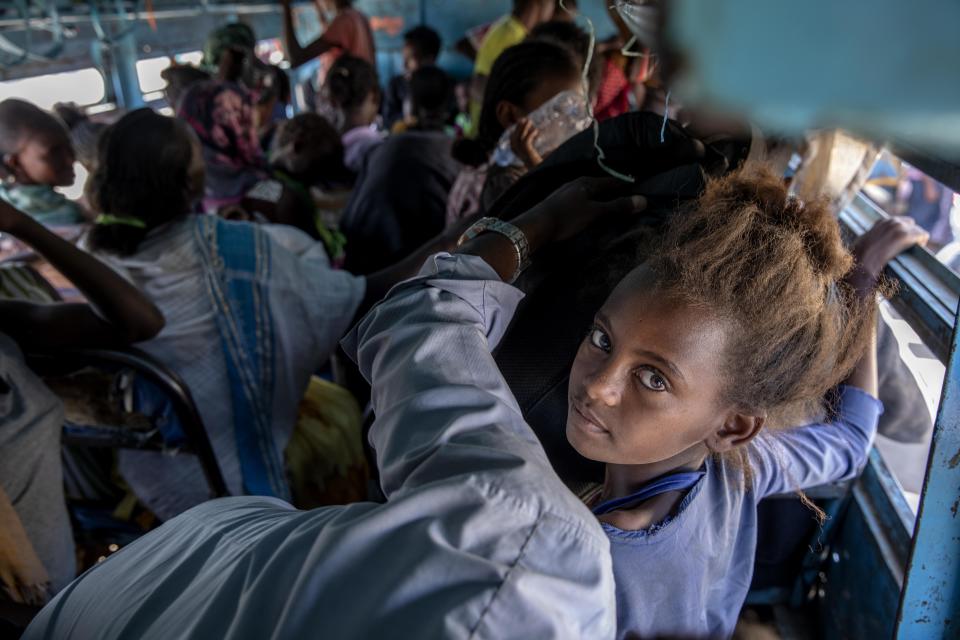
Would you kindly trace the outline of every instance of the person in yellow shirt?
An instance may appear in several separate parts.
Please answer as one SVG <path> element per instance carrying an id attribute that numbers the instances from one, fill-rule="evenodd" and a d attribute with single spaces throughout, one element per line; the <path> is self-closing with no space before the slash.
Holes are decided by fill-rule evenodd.
<path id="1" fill-rule="evenodd" d="M 531 30 L 539 24 L 552 19 L 557 0 L 514 0 L 512 12 L 502 17 L 492 25 L 486 34 L 477 53 L 471 86 L 470 105 L 471 124 L 468 133 L 472 137 L 476 131 L 476 124 L 479 118 L 486 82 L 495 61 L 504 50 L 523 41 Z"/>

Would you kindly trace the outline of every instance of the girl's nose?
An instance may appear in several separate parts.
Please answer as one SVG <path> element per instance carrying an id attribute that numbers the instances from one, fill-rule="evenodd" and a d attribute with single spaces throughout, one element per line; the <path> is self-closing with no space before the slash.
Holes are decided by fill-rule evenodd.
<path id="1" fill-rule="evenodd" d="M 585 380 L 585 389 L 589 398 L 594 401 L 610 407 L 618 405 L 620 401 L 622 393 L 622 386 L 615 371 L 607 369 L 599 369 L 588 376 Z"/>

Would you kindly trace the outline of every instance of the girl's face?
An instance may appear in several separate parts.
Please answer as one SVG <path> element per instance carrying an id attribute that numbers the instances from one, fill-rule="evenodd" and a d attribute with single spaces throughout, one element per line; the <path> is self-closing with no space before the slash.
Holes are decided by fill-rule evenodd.
<path id="1" fill-rule="evenodd" d="M 74 149 L 66 131 L 52 129 L 48 131 L 31 133 L 24 140 L 18 152 L 5 160 L 17 181 L 22 184 L 33 184 L 65 187 L 72 185 L 75 179 L 74 164 L 76 160 Z"/>
<path id="2" fill-rule="evenodd" d="M 729 326 L 708 312 L 670 299 L 651 290 L 642 268 L 626 276 L 596 316 L 595 324 L 581 344 L 571 371 L 568 398 L 567 438 L 576 450 L 588 459 L 623 465 L 651 464 L 674 460 L 679 464 L 712 451 L 722 451 L 741 443 L 746 418 L 721 402 L 721 393 L 726 382 L 722 358 Z"/>

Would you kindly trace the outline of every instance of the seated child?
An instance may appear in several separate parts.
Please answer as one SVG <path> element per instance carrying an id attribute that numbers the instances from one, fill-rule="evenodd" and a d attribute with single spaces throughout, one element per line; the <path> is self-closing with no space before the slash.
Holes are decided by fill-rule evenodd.
<path id="1" fill-rule="evenodd" d="M 269 222 L 294 226 L 317 240 L 322 241 L 333 264 L 337 266 L 343 263 L 345 239 L 337 230 L 329 228 L 321 217 L 315 198 L 311 191 L 313 187 L 329 187 L 341 185 L 350 180 L 343 164 L 343 148 L 339 134 L 327 120 L 315 113 L 304 113 L 280 124 L 269 157 L 271 178 L 260 182 L 246 196 L 242 205 L 246 211 L 263 215 Z"/>
<path id="2" fill-rule="evenodd" d="M 331 67 L 323 89 L 330 112 L 321 114 L 328 118 L 341 133 L 345 154 L 344 159 L 346 167 L 356 175 L 360 172 L 370 152 L 383 142 L 384 136 L 377 124 L 380 101 L 380 91 L 376 71 L 372 65 L 363 59 L 343 54 Z"/>
<path id="3" fill-rule="evenodd" d="M 32 248 L 77 285 L 90 304 L 36 303 L 19 300 L 0 300 L 0 486 L 0 600 L 37 605 L 67 585 L 76 574 L 75 552 L 64 495 L 60 440 L 64 419 L 62 403 L 26 365 L 22 351 L 73 347 L 122 346 L 152 338 L 164 325 L 162 314 L 136 288 L 90 255 L 85 254 L 6 202 L 0 200 L 0 232 L 11 234 Z"/>
<path id="4" fill-rule="evenodd" d="M 83 224 L 86 220 L 85 213 L 81 206 L 55 191 L 55 187 L 68 187 L 75 181 L 74 163 L 76 159 L 68 130 L 58 118 L 25 101 L 12 99 L 0 102 L 0 178 L 4 179 L 0 187 L 0 198 L 14 205 L 47 226 L 65 226 Z"/>

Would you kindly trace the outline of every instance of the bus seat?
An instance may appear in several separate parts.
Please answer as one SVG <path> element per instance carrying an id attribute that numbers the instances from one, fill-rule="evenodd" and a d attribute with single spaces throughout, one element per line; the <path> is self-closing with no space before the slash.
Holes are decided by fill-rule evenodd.
<path id="1" fill-rule="evenodd" d="M 116 419 L 96 417 L 106 415 L 103 410 L 88 406 L 84 417 L 93 418 L 65 424 L 64 438 L 67 443 L 83 447 L 143 449 L 159 451 L 175 448 L 198 457 L 213 498 L 227 496 L 228 491 L 198 410 L 188 388 L 178 375 L 149 355 L 134 348 L 122 349 L 81 349 L 28 354 L 29 365 L 66 401 L 75 400 L 78 385 L 91 371 L 106 374 L 107 384 L 113 386 L 106 393 L 119 400 L 106 410 L 107 417 L 112 407 Z"/>

